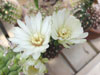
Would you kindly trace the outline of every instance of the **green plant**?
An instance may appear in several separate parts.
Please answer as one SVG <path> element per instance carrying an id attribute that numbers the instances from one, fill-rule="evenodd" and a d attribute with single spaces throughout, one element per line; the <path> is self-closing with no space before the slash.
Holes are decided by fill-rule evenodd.
<path id="1" fill-rule="evenodd" d="M 39 0 L 34 0 L 35 5 L 38 9 L 39 8 L 38 1 Z"/>
<path id="2" fill-rule="evenodd" d="M 9 48 L 7 49 L 1 46 L 0 47 L 0 75 L 18 75 L 18 74 L 21 70 L 21 68 L 19 64 L 18 65 L 19 60 L 18 55 L 15 53 Z"/>
<path id="3" fill-rule="evenodd" d="M 16 20 L 20 18 L 21 16 L 20 12 L 19 11 L 16 7 L 16 5 L 15 5 L 10 2 L 2 2 L 0 5 L 0 18 L 4 21 L 11 23 L 16 23 Z"/>
<path id="4" fill-rule="evenodd" d="M 95 0 L 82 0 L 74 9 L 75 13 L 74 14 L 81 22 L 84 29 L 85 30 L 86 30 L 91 27 L 92 27 L 93 20 L 92 19 L 92 14 L 94 11 L 92 7 L 92 5 L 94 1 Z"/>

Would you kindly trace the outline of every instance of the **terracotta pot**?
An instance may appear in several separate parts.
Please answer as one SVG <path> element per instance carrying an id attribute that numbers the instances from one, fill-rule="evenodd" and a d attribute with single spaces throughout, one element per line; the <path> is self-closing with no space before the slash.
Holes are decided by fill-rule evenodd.
<path id="1" fill-rule="evenodd" d="M 89 31 L 89 37 L 88 35 L 87 40 L 92 40 L 97 38 L 100 37 L 100 33 L 99 33 L 96 31 Z"/>

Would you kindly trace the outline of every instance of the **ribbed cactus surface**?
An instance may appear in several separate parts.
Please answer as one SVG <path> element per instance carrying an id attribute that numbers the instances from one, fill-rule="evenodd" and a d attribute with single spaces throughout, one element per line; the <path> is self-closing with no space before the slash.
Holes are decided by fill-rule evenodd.
<path id="1" fill-rule="evenodd" d="M 18 75 L 18 74 L 21 70 L 20 65 L 18 63 L 19 59 L 17 54 L 12 51 L 11 49 L 5 50 L 5 47 L 4 49 L 1 45 L 0 48 L 0 75 Z"/>
<path id="2" fill-rule="evenodd" d="M 58 41 L 51 39 L 50 44 L 49 42 L 49 47 L 46 52 L 42 54 L 42 57 L 45 58 L 52 59 L 56 57 L 57 55 L 58 57 L 58 55 L 61 51 L 63 48 L 63 46 L 62 45 L 58 43 Z"/>
<path id="3" fill-rule="evenodd" d="M 89 29 L 88 28 L 92 27 L 92 25 L 93 21 L 91 17 L 93 12 L 94 12 L 92 8 L 92 3 L 93 5 L 94 0 L 84 0 L 78 4 L 75 8 L 74 11 L 76 11 L 74 14 L 81 22 L 84 29 L 85 30 Z"/>
<path id="4" fill-rule="evenodd" d="M 16 23 L 16 20 L 20 18 L 21 17 L 21 13 L 17 6 L 10 2 L 1 2 L 0 7 L 0 19 L 2 19 L 4 21 L 11 23 Z"/>

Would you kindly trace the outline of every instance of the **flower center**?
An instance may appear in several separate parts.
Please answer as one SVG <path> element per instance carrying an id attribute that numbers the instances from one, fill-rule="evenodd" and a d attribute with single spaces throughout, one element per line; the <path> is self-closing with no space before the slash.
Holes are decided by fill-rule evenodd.
<path id="1" fill-rule="evenodd" d="M 38 73 L 38 69 L 34 68 L 33 66 L 29 66 L 28 70 L 28 74 L 31 75 L 36 75 Z"/>
<path id="2" fill-rule="evenodd" d="M 67 27 L 63 26 L 64 27 L 60 27 L 58 30 L 58 37 L 60 37 L 64 39 L 69 38 L 71 35 L 71 30 Z"/>
<path id="3" fill-rule="evenodd" d="M 34 46 L 41 46 L 42 45 L 44 40 L 44 36 L 43 35 L 39 33 L 35 33 L 32 37 L 32 40 L 31 41 Z"/>

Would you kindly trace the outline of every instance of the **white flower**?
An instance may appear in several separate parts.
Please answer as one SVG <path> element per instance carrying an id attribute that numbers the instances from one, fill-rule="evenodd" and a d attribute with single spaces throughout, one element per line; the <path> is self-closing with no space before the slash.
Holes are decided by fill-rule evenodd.
<path id="1" fill-rule="evenodd" d="M 51 28 L 51 18 L 52 17 L 48 16 L 43 20 L 42 21 L 42 17 L 41 13 L 39 13 L 35 16 L 31 17 L 26 16 L 25 19 L 25 23 L 19 20 L 18 19 L 18 23 L 20 27 L 15 27 L 14 31 L 13 32 L 15 36 L 12 38 L 10 38 L 10 42 L 11 41 L 16 44 L 18 45 L 14 50 L 14 52 L 23 52 L 21 58 L 24 58 L 22 57 L 26 58 L 30 56 L 33 56 L 34 59 L 38 59 L 42 52 L 45 52 L 46 50 L 49 46 L 48 44 L 50 40 Z"/>
<path id="2" fill-rule="evenodd" d="M 32 59 L 28 59 L 24 64 L 23 67 L 23 71 L 25 74 L 26 75 L 44 75 L 44 74 L 46 71 L 46 67 L 40 60 L 36 60 L 38 61 Z"/>
<path id="3" fill-rule="evenodd" d="M 88 36 L 88 35 L 87 31 L 86 33 L 84 33 L 82 25 L 81 27 L 81 22 L 72 15 L 69 13 L 71 12 L 65 9 L 58 11 L 57 13 L 55 12 L 53 13 L 52 20 L 53 21 L 52 26 L 52 38 L 55 40 L 59 40 L 59 43 L 63 44 L 66 48 L 68 43 L 69 44 L 82 43 L 87 40 L 82 38 L 84 38 Z"/>

